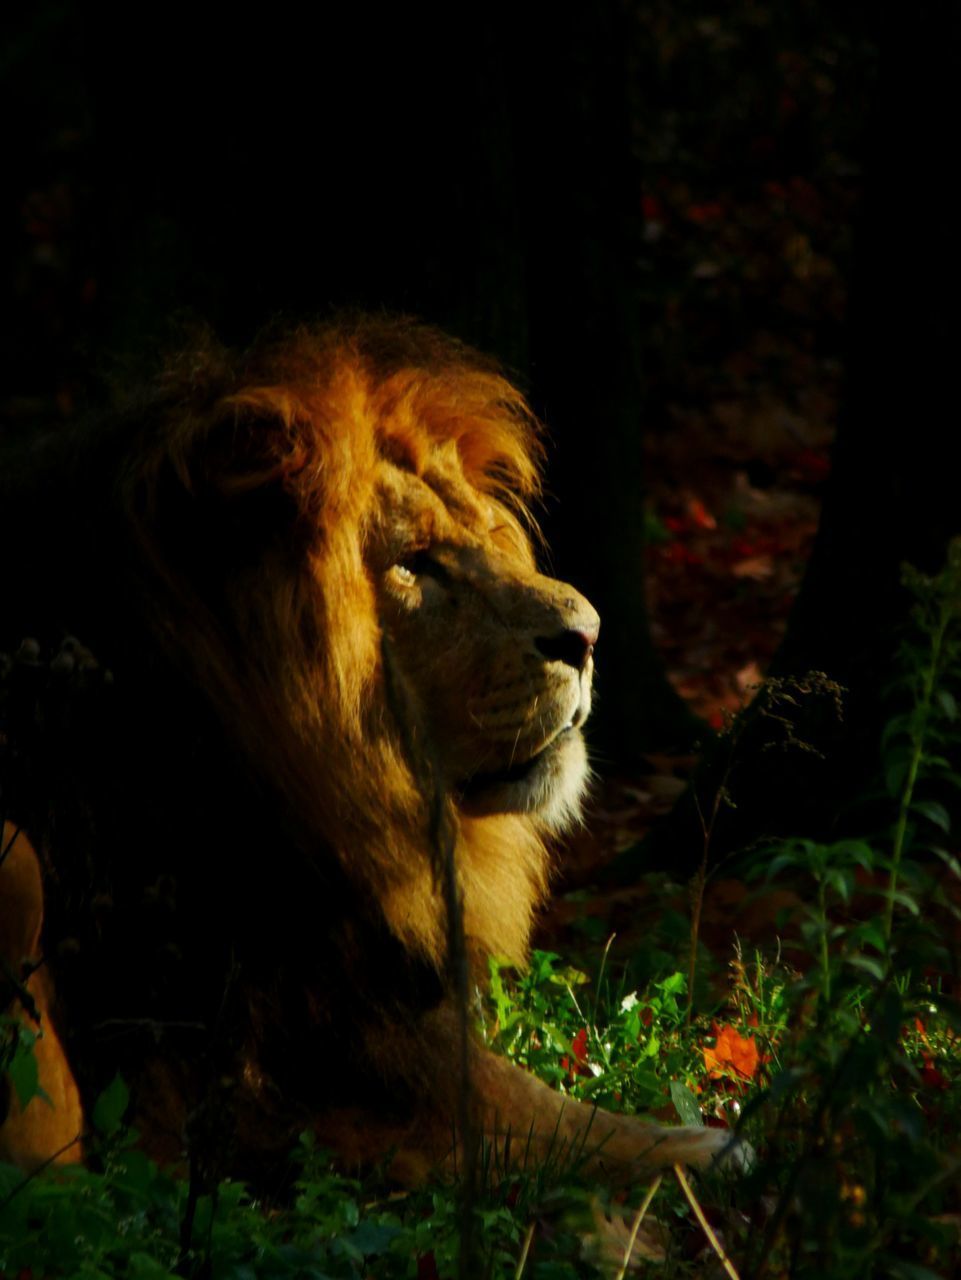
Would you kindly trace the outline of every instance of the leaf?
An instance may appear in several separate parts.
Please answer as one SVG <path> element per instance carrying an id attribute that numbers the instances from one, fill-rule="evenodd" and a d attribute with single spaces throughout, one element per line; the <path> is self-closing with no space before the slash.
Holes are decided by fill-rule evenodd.
<path id="1" fill-rule="evenodd" d="M 607 1206 L 596 1196 L 592 1196 L 590 1203 L 592 1221 L 589 1230 L 581 1236 L 582 1256 L 591 1266 L 591 1274 L 618 1275 L 648 1273 L 643 1261 L 663 1263 L 665 1259 L 664 1237 L 657 1224 L 648 1219 L 633 1234 L 631 1218 L 621 1207 Z M 573 1269 L 567 1262 L 538 1262 L 534 1272 L 538 1280 L 572 1280 L 583 1271 Z M 625 1265 L 625 1256 L 629 1253 L 629 1259 Z"/>
<path id="2" fill-rule="evenodd" d="M 897 1280 L 943 1280 L 943 1275 L 936 1273 L 921 1265 L 901 1259 L 884 1258 L 887 1274 Z"/>
<path id="3" fill-rule="evenodd" d="M 944 805 L 936 801 L 928 800 L 917 801 L 912 807 L 915 811 L 921 814 L 946 833 L 950 831 L 951 823 L 950 815 Z"/>
<path id="4" fill-rule="evenodd" d="M 893 738 L 901 734 L 910 734 L 912 727 L 913 713 L 903 713 L 893 717 L 885 726 L 881 738 L 882 751 Z"/>
<path id="5" fill-rule="evenodd" d="M 932 774 L 937 772 L 950 771 L 952 767 L 951 761 L 945 756 L 933 754 L 929 754 L 925 752 L 921 758 L 922 765 Z"/>
<path id="6" fill-rule="evenodd" d="M 117 1132 L 120 1128 L 130 1100 L 129 1090 L 123 1078 L 118 1074 L 97 1099 L 94 1105 L 92 1116 L 93 1123 L 97 1130 L 108 1136 Z"/>
<path id="7" fill-rule="evenodd" d="M 680 995 L 686 992 L 687 984 L 687 978 L 685 974 L 680 972 L 676 972 L 663 980 L 655 984 L 655 989 L 659 990 L 666 996 L 673 996 Z"/>
<path id="8" fill-rule="evenodd" d="M 879 982 L 883 981 L 885 974 L 885 967 L 872 957 L 868 957 L 861 953 L 856 953 L 847 957 L 847 961 L 851 966 L 862 970 L 868 973 Z"/>
<path id="9" fill-rule="evenodd" d="M 126 1151 L 118 1158 L 115 1179 L 116 1185 L 135 1194 L 144 1195 L 157 1178 L 159 1173 L 156 1164 L 142 1151 L 134 1149 Z"/>
<path id="10" fill-rule="evenodd" d="M 952 693 L 946 689 L 938 689 L 935 693 L 935 699 L 942 712 L 947 719 L 952 722 L 958 718 L 958 708 L 956 700 Z"/>
<path id="11" fill-rule="evenodd" d="M 890 760 L 885 769 L 885 787 L 889 796 L 896 798 L 901 794 L 910 768 L 910 751 L 905 751 Z"/>
<path id="12" fill-rule="evenodd" d="M 854 876 L 848 869 L 834 869 L 827 872 L 825 876 L 825 884 L 835 890 L 842 902 L 846 904 L 850 901 L 854 885 Z"/>
<path id="13" fill-rule="evenodd" d="M 857 937 L 865 942 L 882 954 L 887 951 L 887 943 L 880 925 L 873 920 L 863 922 L 857 926 L 856 933 Z"/>
<path id="14" fill-rule="evenodd" d="M 138 1252 L 130 1254 L 127 1274 L 131 1280 L 176 1280 L 175 1275 L 154 1258 L 143 1252 Z"/>
<path id="15" fill-rule="evenodd" d="M 755 580 L 760 580 L 771 577 L 774 572 L 774 565 L 772 555 L 758 555 L 743 559 L 732 565 L 730 569 L 732 576 L 739 578 L 747 578 Z"/>
<path id="16" fill-rule="evenodd" d="M 582 1027 L 576 1033 L 571 1042 L 571 1051 L 574 1058 L 579 1064 L 583 1064 L 587 1062 L 588 1058 L 587 1047 L 588 1033 L 586 1027 Z"/>
<path id="17" fill-rule="evenodd" d="M 34 1037 L 23 1031 L 19 1031 L 13 1056 L 7 1067 L 7 1075 L 16 1093 L 17 1099 L 21 1110 L 25 1109 L 30 1102 L 41 1093 L 38 1067 L 34 1051 Z"/>
<path id="18" fill-rule="evenodd" d="M 831 853 L 837 856 L 844 856 L 859 865 L 864 869 L 869 871 L 873 870 L 877 861 L 877 854 L 870 844 L 862 840 L 844 840 L 831 847 Z"/>
<path id="19" fill-rule="evenodd" d="M 931 847 L 930 852 L 940 859 L 947 867 L 955 877 L 961 879 L 961 865 L 955 855 L 944 849 L 939 847 Z"/>
<path id="20" fill-rule="evenodd" d="M 754 1037 L 743 1037 L 729 1023 L 718 1029 L 715 1047 L 705 1046 L 702 1051 L 706 1068 L 711 1076 L 716 1077 L 730 1075 L 747 1080 L 754 1080 L 760 1065 L 760 1054 Z"/>
<path id="21" fill-rule="evenodd" d="M 392 1241 L 400 1233 L 400 1228 L 393 1224 L 377 1222 L 365 1219 L 347 1239 L 350 1245 L 366 1258 L 383 1254 Z"/>
<path id="22" fill-rule="evenodd" d="M 902 906 L 916 917 L 920 915 L 920 908 L 916 900 L 909 894 L 901 890 L 887 891 L 882 892 L 880 896 L 890 899 L 897 904 Z"/>
<path id="23" fill-rule="evenodd" d="M 704 1121 L 697 1100 L 689 1088 L 681 1082 L 675 1080 L 670 1082 L 670 1092 L 673 1103 L 680 1119 L 683 1124 L 693 1126 L 703 1126 Z"/>
<path id="24" fill-rule="evenodd" d="M 783 852 L 772 859 L 766 868 L 766 875 L 768 879 L 774 879 L 783 869 L 797 867 L 802 861 L 792 852 Z"/>

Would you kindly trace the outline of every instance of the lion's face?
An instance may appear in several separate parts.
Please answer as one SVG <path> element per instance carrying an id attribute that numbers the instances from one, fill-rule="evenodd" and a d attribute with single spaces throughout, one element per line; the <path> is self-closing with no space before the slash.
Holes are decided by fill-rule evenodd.
<path id="1" fill-rule="evenodd" d="M 428 736 L 434 765 L 459 807 L 468 814 L 519 812 L 532 814 L 551 827 L 563 826 L 575 812 L 587 778 L 586 754 L 580 730 L 591 708 L 592 656 L 600 620 L 591 605 L 570 586 L 537 573 L 528 539 L 502 505 L 474 489 L 465 477 L 455 446 L 436 446 L 419 474 L 385 459 L 377 475 L 375 507 L 368 536 L 367 560 L 375 582 L 388 659 Z"/>

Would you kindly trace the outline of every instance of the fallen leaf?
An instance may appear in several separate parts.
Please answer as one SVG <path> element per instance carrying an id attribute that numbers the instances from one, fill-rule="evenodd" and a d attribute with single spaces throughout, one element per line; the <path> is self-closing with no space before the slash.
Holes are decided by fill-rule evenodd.
<path id="1" fill-rule="evenodd" d="M 596 1197 L 591 1204 L 594 1231 L 582 1237 L 582 1258 L 605 1271 L 618 1269 L 624 1265 L 624 1258 L 630 1239 L 633 1222 L 633 1213 L 612 1207 L 607 1211 Z M 627 1269 L 631 1273 L 641 1269 L 643 1262 L 663 1262 L 665 1258 L 666 1231 L 656 1219 L 646 1219 L 637 1232 Z"/>
<path id="2" fill-rule="evenodd" d="M 737 562 L 731 566 L 730 572 L 734 577 L 761 580 L 771 577 L 774 571 L 773 557 L 765 554 L 747 558 Z"/>

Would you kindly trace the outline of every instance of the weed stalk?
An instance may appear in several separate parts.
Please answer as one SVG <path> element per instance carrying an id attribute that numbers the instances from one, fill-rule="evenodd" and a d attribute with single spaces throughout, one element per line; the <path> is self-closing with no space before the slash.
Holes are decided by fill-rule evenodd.
<path id="1" fill-rule="evenodd" d="M 920 621 L 930 636 L 928 658 L 923 669 L 920 692 L 915 708 L 909 736 L 911 749 L 904 783 L 902 788 L 893 842 L 883 929 L 885 943 L 890 944 L 893 925 L 894 903 L 907 836 L 910 812 L 921 767 L 934 696 L 942 676 L 947 650 L 946 641 L 950 627 L 959 612 L 956 591 L 958 573 L 959 543 L 953 543 L 947 568 L 935 583 L 936 612 L 932 624 L 926 624 L 923 610 L 919 610 Z"/>

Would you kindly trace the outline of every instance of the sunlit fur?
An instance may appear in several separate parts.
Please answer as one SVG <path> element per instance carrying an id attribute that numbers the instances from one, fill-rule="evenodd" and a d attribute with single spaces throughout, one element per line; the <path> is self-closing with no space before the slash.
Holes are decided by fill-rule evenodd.
<path id="1" fill-rule="evenodd" d="M 380 470 L 398 456 L 414 471 L 423 470 L 431 452 L 453 442 L 466 481 L 497 508 L 500 555 L 524 574 L 532 571 L 528 503 L 538 493 L 541 446 L 534 421 L 517 389 L 477 357 L 431 329 L 366 320 L 360 326 L 298 332 L 235 363 L 214 351 L 186 358 L 168 371 L 164 397 L 173 409 L 124 479 L 128 511 L 162 587 L 154 596 L 156 626 L 181 663 L 189 664 L 225 720 L 311 832 L 382 900 L 397 933 L 441 962 L 446 926 L 425 850 L 425 800 L 385 702 L 381 630 L 371 569 L 365 557 Z M 520 960 L 525 956 L 533 909 L 545 888 L 544 828 L 562 826 L 574 813 L 586 765 L 580 756 L 573 763 L 575 786 L 547 788 L 537 815 L 513 813 L 459 822 L 458 857 L 469 933 L 484 951 Z M 292 504 L 294 556 L 285 543 L 268 547 L 259 572 L 225 580 L 219 600 L 190 580 L 188 555 L 170 554 L 164 515 L 172 469 L 182 487 L 203 503 L 217 495 L 240 504 L 256 490 L 280 485 Z M 242 645 L 223 645 L 223 611 L 243 637 Z M 517 638 L 503 634 L 505 657 Z"/>

